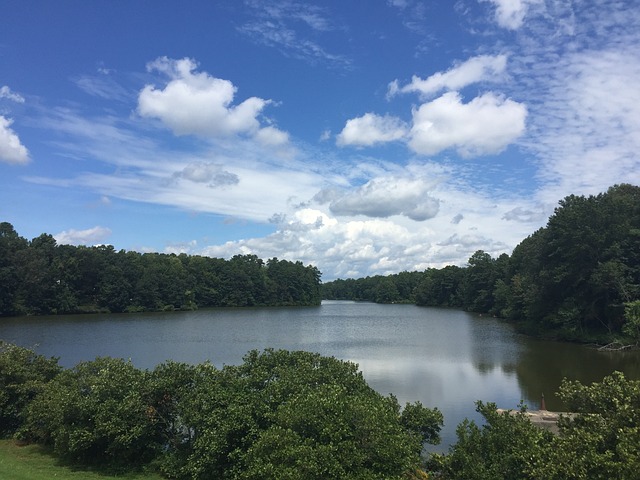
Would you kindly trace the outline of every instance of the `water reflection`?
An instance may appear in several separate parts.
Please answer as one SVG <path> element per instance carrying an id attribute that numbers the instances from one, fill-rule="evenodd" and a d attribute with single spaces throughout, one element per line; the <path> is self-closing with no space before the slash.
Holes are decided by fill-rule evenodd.
<path id="1" fill-rule="evenodd" d="M 579 345 L 537 340 L 529 340 L 517 368 L 519 385 L 527 398 L 540 398 L 544 392 L 546 405 L 549 410 L 565 411 L 566 407 L 556 395 L 563 378 L 580 381 L 585 384 L 601 381 L 603 377 L 614 371 L 623 371 L 628 378 L 640 379 L 640 355 L 636 352 L 607 352 Z M 540 404 L 535 402 L 536 407 Z"/>
<path id="2" fill-rule="evenodd" d="M 200 363 L 208 360 L 218 367 L 228 364 L 239 364 L 248 350 L 269 348 L 313 351 L 358 363 L 369 384 L 382 394 L 394 393 L 401 403 L 419 401 L 428 406 L 437 406 L 444 412 L 445 422 L 442 450 L 455 440 L 455 426 L 466 417 L 475 419 L 474 404 L 475 400 L 492 401 L 504 408 L 516 408 L 522 399 L 532 408 L 538 408 L 540 395 L 544 392 L 548 409 L 561 409 L 554 394 L 564 376 L 586 382 L 598 380 L 615 370 L 620 370 L 632 378 L 640 378 L 640 354 L 636 352 L 621 354 L 604 353 L 574 345 L 538 341 L 519 335 L 508 325 L 494 319 L 452 310 L 417 307 L 410 305 L 379 305 L 363 303 L 331 302 L 318 307 L 300 308 L 222 309 L 188 312 L 60 317 L 17 318 L 0 320 L 0 339 L 30 347 L 38 345 L 38 353 L 60 357 L 61 364 L 67 367 L 100 356 L 128 358 L 139 368 L 150 368 L 169 359 L 190 363 Z"/>

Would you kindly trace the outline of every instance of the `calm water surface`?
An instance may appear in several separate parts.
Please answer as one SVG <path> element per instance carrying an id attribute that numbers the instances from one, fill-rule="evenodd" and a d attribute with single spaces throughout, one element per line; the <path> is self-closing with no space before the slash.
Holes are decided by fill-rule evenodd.
<path id="1" fill-rule="evenodd" d="M 358 363 L 369 384 L 382 394 L 393 393 L 401 403 L 419 401 L 427 406 L 440 408 L 445 418 L 442 445 L 436 449 L 442 451 L 455 441 L 455 426 L 465 418 L 478 419 L 474 411 L 476 400 L 491 401 L 503 408 L 516 408 L 522 399 L 532 409 L 538 409 L 542 392 L 549 410 L 560 410 L 564 407 L 554 395 L 563 377 L 588 382 L 596 381 L 615 370 L 623 371 L 629 378 L 640 379 L 640 356 L 639 352 L 607 353 L 576 345 L 535 340 L 516 334 L 510 326 L 496 320 L 454 310 L 398 305 L 326 301 L 319 307 L 293 308 L 218 309 L 189 312 L 41 317 L 0 319 L 0 339 L 35 349 L 43 355 L 60 357 L 60 363 L 67 368 L 100 355 L 130 359 L 138 368 L 150 368 L 169 359 L 181 362 L 198 363 L 209 360 L 218 367 L 228 364 L 239 364 L 248 350 L 269 348 L 313 351 Z"/>

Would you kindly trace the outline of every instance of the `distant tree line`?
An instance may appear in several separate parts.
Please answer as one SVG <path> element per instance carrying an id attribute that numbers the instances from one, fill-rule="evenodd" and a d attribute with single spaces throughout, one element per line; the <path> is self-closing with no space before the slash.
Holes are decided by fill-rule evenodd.
<path id="1" fill-rule="evenodd" d="M 640 339 L 640 187 L 623 184 L 610 187 L 607 192 L 593 196 L 569 196 L 562 200 L 545 226 L 522 241 L 510 255 L 503 254 L 496 258 L 481 250 L 471 256 L 466 267 L 448 266 L 441 269 L 429 269 L 423 272 L 405 272 L 396 275 L 334 281 L 323 284 L 323 298 L 375 301 L 380 303 L 409 302 L 426 306 L 454 307 L 507 319 L 530 333 L 568 340 L 607 340 L 622 335 L 636 342 Z"/>
<path id="2" fill-rule="evenodd" d="M 423 272 L 406 272 L 384 276 L 380 275 L 357 279 L 339 279 L 322 284 L 322 294 L 324 299 L 341 300 L 369 301 L 379 303 L 415 303 L 417 289 L 424 277 Z"/>
<path id="3" fill-rule="evenodd" d="M 59 245 L 51 235 L 43 234 L 29 241 L 19 236 L 10 223 L 4 222 L 0 224 L 0 316 L 53 314 L 102 311 L 116 312 L 147 311 L 217 307 L 316 305 L 320 304 L 320 272 L 316 267 L 274 258 L 264 261 L 253 255 L 237 255 L 229 260 L 184 254 L 139 253 L 134 251 L 116 250 L 110 245 L 89 247 L 83 246 Z"/>

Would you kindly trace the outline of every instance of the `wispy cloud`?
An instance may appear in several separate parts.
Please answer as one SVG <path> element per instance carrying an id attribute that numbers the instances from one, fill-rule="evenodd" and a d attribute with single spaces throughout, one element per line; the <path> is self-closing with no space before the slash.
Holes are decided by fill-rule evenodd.
<path id="1" fill-rule="evenodd" d="M 350 67 L 351 61 L 346 55 L 331 52 L 323 47 L 319 39 L 323 32 L 332 31 L 337 29 L 329 13 L 320 7 L 293 0 L 272 0 L 262 1 L 248 0 L 244 3 L 249 7 L 253 18 L 239 27 L 238 31 L 261 44 L 279 49 L 283 55 L 302 60 L 312 64 L 321 63 L 327 65 L 345 68 Z"/>
<path id="2" fill-rule="evenodd" d="M 106 100 L 114 100 L 122 102 L 129 101 L 136 93 L 129 92 L 112 78 L 103 73 L 102 75 L 83 75 L 74 79 L 75 84 L 86 93 L 93 96 L 99 97 Z"/>
<path id="3" fill-rule="evenodd" d="M 12 91 L 8 86 L 4 85 L 5 86 L 0 87 L 0 99 L 4 98 L 12 101 L 18 103 L 24 103 L 25 101 L 24 97 L 17 93 Z"/>
<path id="4" fill-rule="evenodd" d="M 511 71 L 519 81 L 512 92 L 526 101 L 529 109 L 527 134 L 521 141 L 538 160 L 539 198 L 546 202 L 552 202 L 568 194 L 594 194 L 621 180 L 640 184 L 640 157 L 636 154 L 640 148 L 640 91 L 635 86 L 640 74 L 640 53 L 636 50 L 640 40 L 640 10 L 627 8 L 623 3 L 595 0 L 575 5 L 558 2 L 532 6 L 520 31 L 519 51 L 511 57 Z"/>

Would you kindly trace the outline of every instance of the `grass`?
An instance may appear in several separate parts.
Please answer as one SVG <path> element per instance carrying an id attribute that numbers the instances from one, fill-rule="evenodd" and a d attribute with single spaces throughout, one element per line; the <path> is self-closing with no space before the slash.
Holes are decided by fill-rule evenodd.
<path id="1" fill-rule="evenodd" d="M 113 475 L 93 471 L 89 471 L 63 465 L 47 450 L 37 445 L 18 446 L 13 440 L 0 440 L 0 479 L 7 480 L 101 480 L 115 479 L 126 480 L 163 480 L 160 476 L 153 474 L 133 474 Z"/>

